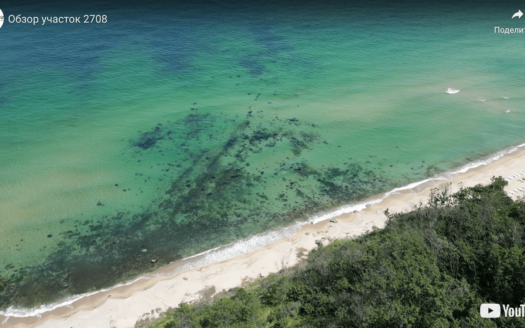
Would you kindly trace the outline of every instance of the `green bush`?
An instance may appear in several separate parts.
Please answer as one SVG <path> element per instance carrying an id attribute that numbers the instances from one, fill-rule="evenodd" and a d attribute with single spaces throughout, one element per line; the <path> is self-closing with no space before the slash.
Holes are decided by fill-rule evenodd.
<path id="1" fill-rule="evenodd" d="M 447 189 L 432 191 L 428 205 L 414 207 L 410 212 L 391 214 L 386 212 L 389 218 L 386 227 L 355 240 L 340 240 L 311 252 L 305 264 L 298 267 L 290 274 L 265 278 L 249 290 L 239 289 L 234 296 L 217 300 L 210 305 L 200 306 L 184 304 L 150 326 L 167 328 L 182 327 L 427 327 L 525 327 L 525 320 L 521 318 L 482 319 L 479 315 L 479 304 L 489 302 L 518 306 L 525 303 L 525 258 L 524 254 L 525 206 L 521 200 L 513 201 L 502 191 L 506 183 L 502 178 L 493 178 L 491 185 L 465 188 L 451 195 Z"/>

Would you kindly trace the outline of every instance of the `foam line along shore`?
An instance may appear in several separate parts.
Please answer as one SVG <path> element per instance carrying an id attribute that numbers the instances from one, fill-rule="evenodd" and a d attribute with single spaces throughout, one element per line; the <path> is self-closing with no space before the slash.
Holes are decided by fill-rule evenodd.
<path id="1" fill-rule="evenodd" d="M 298 222 L 292 226 L 252 237 L 202 253 L 187 259 L 173 263 L 151 274 L 123 285 L 86 295 L 81 298 L 51 305 L 46 308 L 20 310 L 19 312 L 4 313 L 3 320 L 5 327 L 90 327 L 94 325 L 106 325 L 112 320 L 120 325 L 129 326 L 133 324 L 139 319 L 137 313 L 145 313 L 157 308 L 165 310 L 169 307 L 174 307 L 183 301 L 187 302 L 199 298 L 199 292 L 207 286 L 214 285 L 217 291 L 239 286 L 244 279 L 267 275 L 281 269 L 283 264 L 287 266 L 295 264 L 302 259 L 296 255 L 298 249 L 308 251 L 316 247 L 314 240 L 321 238 L 354 238 L 375 227 L 381 228 L 387 222 L 383 211 L 388 208 L 390 212 L 407 210 L 420 202 L 424 203 L 430 190 L 451 183 L 454 190 L 460 185 L 471 186 L 479 183 L 487 184 L 493 176 L 506 176 L 525 170 L 525 159 L 524 144 L 520 144 L 438 176 L 413 183 L 371 198 L 357 204 L 342 207 L 334 211 L 316 216 L 305 222 Z M 337 219 L 337 224 L 330 223 L 329 219 Z M 89 319 L 89 324 L 85 325 L 85 319 Z"/>
<path id="2" fill-rule="evenodd" d="M 3 26 L 2 79 L 0 83 L 0 197 L 0 311 L 9 317 L 6 324 L 27 316 L 47 317 L 106 300 L 107 296 L 145 288 L 179 274 L 257 252 L 300 236 L 297 232 L 340 215 L 358 215 L 389 202 L 409 190 L 415 192 L 453 178 L 455 174 L 493 160 L 473 161 L 523 141 L 523 66 L 514 61 L 524 52 L 517 35 L 498 35 L 486 27 L 524 22 L 510 19 L 499 5 L 455 3 L 453 12 L 447 5 L 413 6 L 382 1 L 372 4 L 336 0 L 322 5 L 298 2 L 251 5 L 235 1 L 229 5 L 171 2 L 160 10 L 127 4 L 105 6 L 108 25 L 50 24 L 35 26 L 16 24 Z M 40 16 L 71 15 L 71 7 L 52 3 L 40 8 Z M 35 10 L 28 4 L 15 4 L 5 14 Z M 92 12 L 93 3 L 75 6 L 75 12 Z M 464 17 L 465 9 L 476 14 Z"/>

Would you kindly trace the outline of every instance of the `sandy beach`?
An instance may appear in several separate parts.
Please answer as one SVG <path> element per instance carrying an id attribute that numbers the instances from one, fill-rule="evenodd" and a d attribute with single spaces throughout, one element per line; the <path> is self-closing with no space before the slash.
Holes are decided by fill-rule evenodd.
<path id="1" fill-rule="evenodd" d="M 139 280 L 133 283 L 83 298 L 67 306 L 60 307 L 37 316 L 24 318 L 10 317 L 0 317 L 3 322 L 3 327 L 47 327 L 51 328 L 68 327 L 101 327 L 124 328 L 133 327 L 138 320 L 155 317 L 170 307 L 175 307 L 180 303 L 198 299 L 203 290 L 213 286 L 217 292 L 240 286 L 243 281 L 276 272 L 284 266 L 292 266 L 302 259 L 299 256 L 317 247 L 315 241 L 326 237 L 323 242 L 327 244 L 331 240 L 359 236 L 375 227 L 383 228 L 387 219 L 383 212 L 388 208 L 391 213 L 405 211 L 420 203 L 426 203 L 429 192 L 432 188 L 438 188 L 450 183 L 453 191 L 457 190 L 461 185 L 467 187 L 479 184 L 488 184 L 492 176 L 502 176 L 506 178 L 515 173 L 525 171 L 525 153 L 522 147 L 518 149 L 490 162 L 457 174 L 445 174 L 410 188 L 393 193 L 378 203 L 371 205 L 356 213 L 352 212 L 333 217 L 337 223 L 326 220 L 313 224 L 306 224 L 301 227 L 299 232 L 291 237 L 283 239 L 243 255 L 191 269 L 166 277 L 166 273 L 173 269 L 174 263 L 158 270 L 158 276 Z M 506 191 L 513 190 L 525 184 L 524 174 L 509 181 Z M 522 191 L 511 195 L 514 199 L 523 196 Z M 372 201 L 384 196 L 378 195 L 367 200 Z"/>

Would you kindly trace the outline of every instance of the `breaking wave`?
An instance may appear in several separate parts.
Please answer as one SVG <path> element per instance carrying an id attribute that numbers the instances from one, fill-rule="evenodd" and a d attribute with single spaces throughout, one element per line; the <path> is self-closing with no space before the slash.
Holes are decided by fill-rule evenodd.
<path id="1" fill-rule="evenodd" d="M 73 303 L 85 297 L 87 297 L 119 287 L 129 285 L 142 279 L 146 279 L 159 276 L 168 277 L 181 272 L 209 264 L 233 258 L 250 252 L 276 242 L 282 239 L 291 237 L 300 231 L 301 227 L 306 224 L 315 223 L 330 219 L 346 213 L 363 210 L 369 205 L 377 204 L 391 195 L 396 194 L 404 190 L 411 190 L 419 191 L 418 188 L 424 184 L 429 182 L 449 180 L 461 173 L 465 173 L 469 170 L 483 165 L 487 165 L 494 161 L 499 159 L 505 155 L 516 151 L 520 148 L 525 147 L 525 143 L 517 146 L 514 146 L 495 153 L 484 159 L 477 160 L 450 171 L 394 189 L 385 193 L 374 199 L 367 201 L 349 205 L 342 206 L 327 213 L 315 215 L 311 217 L 306 221 L 297 222 L 290 226 L 259 234 L 191 256 L 179 261 L 175 269 L 166 274 L 150 274 L 141 276 L 133 280 L 93 292 L 76 295 L 67 298 L 59 302 L 49 304 L 45 304 L 38 307 L 29 309 L 9 307 L 6 311 L 0 311 L 0 315 L 6 316 L 5 323 L 9 317 L 27 317 L 36 316 L 40 317 L 43 313 L 51 311 L 60 307 L 67 306 L 71 308 Z"/>

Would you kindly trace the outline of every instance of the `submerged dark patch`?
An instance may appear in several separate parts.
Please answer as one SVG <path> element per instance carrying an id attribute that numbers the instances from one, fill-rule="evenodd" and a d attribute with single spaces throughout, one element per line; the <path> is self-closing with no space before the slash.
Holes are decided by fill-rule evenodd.
<path id="1" fill-rule="evenodd" d="M 141 213 L 120 212 L 110 217 L 97 217 L 77 222 L 77 228 L 59 233 L 61 240 L 56 251 L 41 265 L 29 267 L 17 272 L 10 266 L 0 273 L 0 307 L 4 308 L 11 305 L 30 306 L 62 297 L 108 286 L 170 262 L 246 236 L 282 226 L 322 210 L 365 197 L 384 187 L 388 181 L 354 162 L 331 167 L 314 167 L 300 156 L 318 146 L 325 147 L 311 122 L 303 122 L 293 118 L 280 119 L 248 116 L 243 120 L 204 114 L 191 114 L 182 119 L 157 125 L 151 130 L 130 141 L 130 151 L 136 159 L 160 153 L 147 150 L 154 147 L 166 154 L 168 163 L 158 163 L 171 182 L 169 189 L 157 200 Z M 278 159 L 265 166 L 255 160 L 257 154 L 276 151 L 280 154 Z"/>
<path id="2" fill-rule="evenodd" d="M 165 137 L 162 134 L 161 128 L 157 125 L 152 131 L 143 133 L 140 138 L 134 145 L 137 147 L 144 149 L 148 149 L 154 146 L 157 142 Z"/>

